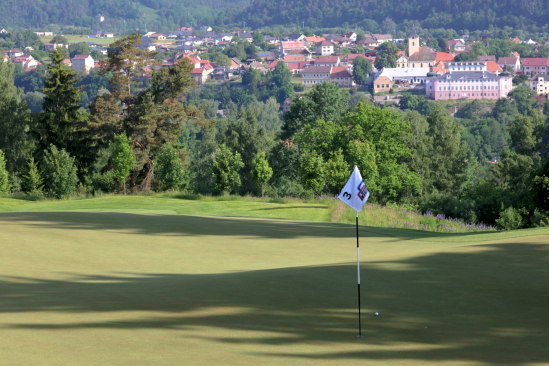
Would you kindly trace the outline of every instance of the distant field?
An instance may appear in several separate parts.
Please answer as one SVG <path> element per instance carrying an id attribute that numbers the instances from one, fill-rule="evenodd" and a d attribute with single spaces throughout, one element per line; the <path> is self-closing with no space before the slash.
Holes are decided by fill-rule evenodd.
<path id="1" fill-rule="evenodd" d="M 546 365 L 549 348 L 547 340 L 549 301 L 549 229 L 456 236 L 408 230 L 361 227 L 362 322 L 364 338 L 357 338 L 356 242 L 354 225 L 330 222 L 330 202 L 275 201 L 255 199 L 215 200 L 193 200 L 157 195 L 36 202 L 0 197 L 0 365 L 428 365 Z"/>
<path id="2" fill-rule="evenodd" d="M 67 38 L 68 42 L 70 43 L 89 42 L 93 42 L 99 44 L 110 44 L 114 42 L 121 37 L 105 38 L 88 38 L 88 36 L 70 35 L 63 35 L 63 37 Z M 51 42 L 51 41 L 53 37 L 47 36 L 49 37 L 40 37 L 41 41 L 46 44 Z"/>

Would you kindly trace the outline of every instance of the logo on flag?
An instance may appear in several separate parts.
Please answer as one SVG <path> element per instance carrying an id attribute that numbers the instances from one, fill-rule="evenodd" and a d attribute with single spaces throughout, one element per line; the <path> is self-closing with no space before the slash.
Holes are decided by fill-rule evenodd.
<path id="1" fill-rule="evenodd" d="M 367 188 L 364 182 L 364 180 L 363 179 L 357 188 L 358 190 L 358 197 L 363 201 L 366 196 L 367 196 L 368 192 Z"/>
<path id="2" fill-rule="evenodd" d="M 369 197 L 369 192 L 365 183 L 356 165 L 352 174 L 344 188 L 338 198 L 357 211 L 360 212 Z"/>

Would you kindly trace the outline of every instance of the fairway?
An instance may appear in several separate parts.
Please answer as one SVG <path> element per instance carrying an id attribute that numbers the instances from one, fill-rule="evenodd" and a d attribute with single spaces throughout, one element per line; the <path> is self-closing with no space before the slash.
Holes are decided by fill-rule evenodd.
<path id="1" fill-rule="evenodd" d="M 321 205 L 302 204 L 249 206 L 249 212 L 231 202 L 167 201 L 146 205 L 136 198 L 136 207 L 120 198 L 122 212 L 108 212 L 101 199 L 50 203 L 36 203 L 3 199 L 0 205 L 0 253 L 0 365 L 436 365 L 544 365 L 549 363 L 549 229 L 539 229 L 534 236 L 503 237 L 493 234 L 471 236 L 418 233 L 413 240 L 402 231 L 361 227 L 363 338 L 357 338 L 355 230 L 352 225 L 329 223 Z M 88 212 L 75 212 L 79 206 Z"/>

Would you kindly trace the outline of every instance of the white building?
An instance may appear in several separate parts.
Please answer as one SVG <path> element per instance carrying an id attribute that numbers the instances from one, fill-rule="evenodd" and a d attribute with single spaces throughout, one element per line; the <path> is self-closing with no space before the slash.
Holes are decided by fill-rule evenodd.
<path id="1" fill-rule="evenodd" d="M 85 73 L 89 73 L 89 72 L 93 67 L 94 69 L 95 62 L 91 55 L 75 55 L 75 57 L 71 59 L 72 67 L 77 70 Z"/>
<path id="2" fill-rule="evenodd" d="M 328 41 L 322 41 L 315 44 L 315 51 L 317 55 L 322 55 L 322 56 L 326 55 L 330 55 L 334 53 L 334 44 Z"/>

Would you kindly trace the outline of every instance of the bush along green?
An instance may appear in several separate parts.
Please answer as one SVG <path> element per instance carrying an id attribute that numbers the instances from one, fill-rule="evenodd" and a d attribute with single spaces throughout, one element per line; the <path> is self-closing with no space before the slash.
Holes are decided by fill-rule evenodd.
<path id="1" fill-rule="evenodd" d="M 6 164 L 4 154 L 0 149 L 0 194 L 4 194 L 9 192 L 10 191 L 9 176 L 8 172 L 6 168 Z"/>
<path id="2" fill-rule="evenodd" d="M 162 147 L 157 160 L 156 176 L 162 183 L 162 188 L 176 190 L 174 189 L 179 188 L 185 183 L 186 174 L 184 170 L 183 162 L 181 160 L 179 152 L 172 144 L 166 144 Z"/>
<path id="3" fill-rule="evenodd" d="M 45 186 L 48 194 L 53 197 L 61 199 L 62 198 L 67 198 L 75 191 L 78 180 L 77 175 L 77 170 L 74 163 L 75 159 L 69 155 L 67 151 L 63 149 L 59 150 L 52 144 L 49 149 L 45 151 L 42 166 L 42 170 L 45 182 Z"/>
<path id="4" fill-rule="evenodd" d="M 37 163 L 31 155 L 28 162 L 28 169 L 27 174 L 23 176 L 23 191 L 31 195 L 40 196 L 43 194 L 43 181 L 42 177 L 38 168 L 38 161 Z"/>
<path id="5" fill-rule="evenodd" d="M 500 212 L 500 218 L 495 220 L 499 228 L 506 230 L 515 230 L 520 229 L 523 225 L 523 221 L 522 216 L 519 211 L 513 208 L 514 207 L 510 207 Z"/>

